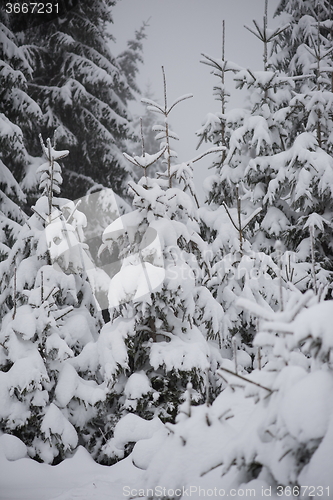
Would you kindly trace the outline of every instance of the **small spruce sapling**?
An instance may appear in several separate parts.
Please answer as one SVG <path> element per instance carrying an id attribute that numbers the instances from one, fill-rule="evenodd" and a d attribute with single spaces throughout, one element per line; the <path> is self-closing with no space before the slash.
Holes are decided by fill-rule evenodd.
<path id="1" fill-rule="evenodd" d="M 216 163 L 216 172 L 209 182 L 208 206 L 199 210 L 202 223 L 202 233 L 206 235 L 211 249 L 212 278 L 206 283 L 225 311 L 223 333 L 226 342 L 230 345 L 232 335 L 237 342 L 236 357 L 238 350 L 246 350 L 251 356 L 250 360 L 242 353 L 247 370 L 251 369 L 255 354 L 252 342 L 256 329 L 256 318 L 244 311 L 240 313 L 235 304 L 237 298 L 243 296 L 261 304 L 269 309 L 278 310 L 280 291 L 279 269 L 273 254 L 275 240 L 289 223 L 287 218 L 282 212 L 279 205 L 285 206 L 284 200 L 277 199 L 274 207 L 270 207 L 268 201 L 264 197 L 269 181 L 276 176 L 270 164 L 271 155 L 275 152 L 284 151 L 288 135 L 287 126 L 283 125 L 282 112 L 292 95 L 293 81 L 275 71 L 269 69 L 267 45 L 283 31 L 285 27 L 272 31 L 267 29 L 267 1 L 265 7 L 264 24 L 262 28 L 255 22 L 255 34 L 263 43 L 264 71 L 251 71 L 224 60 L 224 42 L 223 46 L 223 59 L 219 60 L 206 56 L 204 62 L 213 68 L 213 74 L 220 79 L 219 93 L 222 104 L 222 114 L 216 115 L 221 119 L 219 127 L 209 129 L 204 127 L 199 133 L 201 140 L 222 141 L 226 147 L 226 155 Z M 248 92 L 248 108 L 226 111 L 225 106 L 224 76 L 228 70 L 235 74 L 234 78 L 239 88 L 247 87 Z M 257 166 L 261 161 L 265 168 Z"/>
<path id="2" fill-rule="evenodd" d="M 172 159 L 177 157 L 177 153 L 171 149 L 170 139 L 179 140 L 178 135 L 173 132 L 170 128 L 168 117 L 171 111 L 178 103 L 194 96 L 191 94 L 187 94 L 176 99 L 169 107 L 167 101 L 167 91 L 164 67 L 162 67 L 164 90 L 164 105 L 163 107 L 157 103 L 147 98 L 143 98 L 142 102 L 148 105 L 147 109 L 157 113 L 163 115 L 164 119 L 164 125 L 155 125 L 152 130 L 159 132 L 155 138 L 157 140 L 161 140 L 161 149 L 165 148 L 164 156 L 167 167 L 166 176 L 168 180 L 168 185 L 170 189 L 172 186 L 172 175 L 171 171 Z"/>
<path id="3" fill-rule="evenodd" d="M 303 294 L 290 284 L 291 294 L 283 309 L 273 314 L 245 300 L 239 300 L 239 306 L 251 310 L 261 318 L 259 331 L 255 338 L 254 343 L 263 353 L 263 369 L 271 379 L 270 384 L 272 391 L 267 403 L 264 418 L 258 422 L 257 442 L 252 454 L 277 484 L 309 484 L 319 472 L 318 465 L 320 464 L 322 486 L 327 486 L 330 482 L 328 470 L 323 459 L 323 452 L 330 438 L 330 429 L 333 423 L 326 401 L 332 387 L 331 367 L 332 363 L 332 346 L 328 336 L 332 315 L 332 301 L 323 301 L 323 294 L 317 297 L 312 289 Z M 269 452 L 270 460 L 266 459 L 265 447 Z M 263 406 L 263 401 L 258 404 Z"/>
<path id="4" fill-rule="evenodd" d="M 2 431 L 16 435 L 28 446 L 29 456 L 48 463 L 57 463 L 66 457 L 76 447 L 79 437 L 93 432 L 88 422 L 97 414 L 96 404 L 105 398 L 105 389 L 97 384 L 95 373 L 87 368 L 85 360 L 79 356 L 84 346 L 96 339 L 101 321 L 89 284 L 84 275 L 82 260 L 85 246 L 81 242 L 84 219 L 72 202 L 58 197 L 61 183 L 61 169 L 56 160 L 68 154 L 68 151 L 56 151 L 48 139 L 46 146 L 41 142 L 48 161 L 39 168 L 41 176 L 40 187 L 42 194 L 33 208 L 33 214 L 22 227 L 6 261 L 1 263 L 3 274 L 1 289 L 2 320 L 0 345 L 1 357 L 0 388 L 2 402 L 0 421 Z"/>
<path id="5" fill-rule="evenodd" d="M 130 182 L 129 187 L 132 194 L 134 211 L 119 218 L 106 229 L 103 236 L 104 245 L 113 253 L 116 246 L 122 263 L 121 269 L 111 280 L 109 294 L 111 322 L 103 327 L 97 345 L 100 357 L 100 371 L 108 388 L 108 397 L 105 404 L 105 414 L 112 408 L 116 419 L 122 419 L 129 411 L 147 419 L 158 416 L 165 421 L 174 421 L 183 394 L 188 383 L 192 384 L 192 400 L 197 403 L 205 398 L 206 372 L 210 368 L 211 392 L 218 391 L 214 372 L 221 356 L 208 337 L 219 337 L 223 311 L 204 285 L 208 262 L 206 254 L 207 247 L 199 235 L 190 163 L 174 165 L 175 152 L 171 148 L 171 141 L 176 135 L 169 130 L 168 117 L 174 106 L 189 96 L 177 99 L 171 106 L 167 106 L 165 75 L 163 70 L 165 98 L 165 108 L 149 100 L 143 100 L 152 108 L 165 116 L 167 124 L 158 130 L 162 149 L 154 155 L 148 155 L 143 148 L 141 156 L 124 155 L 129 161 L 142 168 L 144 175 L 138 183 Z M 156 180 L 149 177 L 149 168 L 153 161 L 164 154 L 167 167 L 166 173 Z M 107 462 L 115 459 L 112 437 L 102 449 L 93 451 L 98 459 Z M 110 421 L 106 430 L 106 436 L 112 436 L 114 422 Z"/>
<path id="6" fill-rule="evenodd" d="M 262 365 L 248 374 L 237 373 L 231 363 L 224 360 L 218 372 L 225 385 L 224 389 L 217 397 L 210 408 L 205 405 L 192 406 L 190 418 L 188 396 L 175 425 L 166 424 L 168 435 L 152 440 L 143 440 L 133 454 L 137 463 L 144 463 L 143 481 L 145 488 L 153 488 L 162 483 L 167 489 L 186 488 L 204 479 L 211 487 L 216 484 L 220 491 L 226 491 L 230 484 L 238 485 L 239 491 L 284 491 L 296 495 L 310 485 L 327 495 L 331 484 L 331 462 L 333 458 L 331 443 L 333 424 L 331 408 L 333 348 L 331 334 L 333 315 L 332 301 L 319 301 L 311 289 L 304 294 L 290 284 L 290 297 L 283 310 L 272 312 L 249 300 L 240 299 L 239 306 L 250 311 L 260 319 L 260 326 L 254 342 L 262 351 Z"/>

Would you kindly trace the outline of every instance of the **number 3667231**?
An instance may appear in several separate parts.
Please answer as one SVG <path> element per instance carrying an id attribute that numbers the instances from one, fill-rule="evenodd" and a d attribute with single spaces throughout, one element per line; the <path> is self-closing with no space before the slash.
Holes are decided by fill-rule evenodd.
<path id="1" fill-rule="evenodd" d="M 21 14 L 19 13 L 28 14 L 59 14 L 59 4 L 45 3 L 12 3 L 8 2 L 6 5 L 6 13 L 11 14 Z"/>

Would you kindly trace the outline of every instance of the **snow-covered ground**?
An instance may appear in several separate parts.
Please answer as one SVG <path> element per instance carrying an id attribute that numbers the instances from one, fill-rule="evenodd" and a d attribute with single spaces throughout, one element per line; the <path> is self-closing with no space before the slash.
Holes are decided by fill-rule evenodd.
<path id="1" fill-rule="evenodd" d="M 130 456 L 111 467 L 103 466 L 96 464 L 88 453 L 83 447 L 79 447 L 72 459 L 68 459 L 56 466 L 41 464 L 29 458 L 25 458 L 26 450 L 22 442 L 13 436 L 3 435 L 0 439 L 0 500 L 7 500 L 117 500 L 124 499 L 123 487 L 135 488 L 143 472 L 133 465 Z"/>

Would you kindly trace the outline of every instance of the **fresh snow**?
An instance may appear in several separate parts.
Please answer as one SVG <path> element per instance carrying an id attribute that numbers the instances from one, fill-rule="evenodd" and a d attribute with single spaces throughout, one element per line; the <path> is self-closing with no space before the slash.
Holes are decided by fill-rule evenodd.
<path id="1" fill-rule="evenodd" d="M 111 467 L 102 466 L 95 463 L 89 454 L 83 447 L 79 446 L 73 457 L 56 466 L 52 466 L 45 464 L 40 464 L 31 459 L 26 457 L 26 446 L 17 438 L 10 435 L 1 435 L 0 440 L 0 500 L 72 500 L 76 499 L 83 500 L 123 500 L 123 486 L 128 486 L 135 488 L 142 475 L 142 471 L 133 465 L 130 457 Z"/>
<path id="2" fill-rule="evenodd" d="M 164 106 L 148 98 L 142 100 L 151 110 L 163 115 L 164 123 L 152 127 L 160 144 L 159 152 L 123 154 L 110 144 L 122 141 L 121 130 L 128 128 L 125 65 L 139 54 L 132 48 L 113 61 L 96 49 L 78 44 L 76 52 L 65 52 L 77 41 L 68 34 L 54 33 L 54 47 L 67 53 L 62 85 L 48 88 L 48 102 L 81 109 L 103 143 L 100 156 L 108 163 L 115 160 L 124 175 L 124 158 L 144 173 L 142 179 L 128 183 L 133 209 L 108 189 L 104 189 L 82 173 L 78 178 L 92 186 L 90 194 L 74 202 L 60 197 L 62 178 L 61 161 L 70 151 L 58 151 L 40 136 L 45 160 L 30 157 L 24 145 L 27 126 L 43 116 L 39 105 L 25 92 L 33 71 L 31 47 L 15 45 L 15 36 L 0 23 L 2 50 L 5 60 L 0 62 L 1 79 L 6 83 L 0 117 L 0 138 L 15 168 L 25 165 L 26 174 L 20 186 L 0 158 L 0 272 L 0 304 L 2 323 L 0 333 L 0 500 L 119 500 L 125 498 L 172 499 L 189 496 L 197 500 L 213 496 L 243 498 L 246 489 L 256 498 L 307 498 L 332 494 L 333 432 L 333 300 L 328 300 L 331 289 L 333 164 L 331 34 L 332 21 L 316 21 L 307 1 L 285 0 L 278 7 L 289 12 L 289 22 L 272 31 L 254 21 L 256 32 L 249 28 L 264 44 L 264 64 L 270 70 L 254 71 L 202 54 L 220 82 L 213 90 L 221 104 L 219 112 L 208 114 L 198 133 L 200 143 L 208 141 L 214 146 L 188 162 L 176 163 L 177 154 L 168 143 L 180 137 L 169 129 L 169 114 L 177 104 L 193 96 L 185 93 L 168 106 L 164 69 Z M 193 164 L 208 153 L 218 153 L 213 162 L 214 174 L 204 181 L 209 203 L 199 209 L 193 178 Z M 59 136 L 81 147 L 87 159 L 98 151 L 76 138 L 45 101 L 44 117 L 50 128 L 57 123 Z M 227 93 L 224 77 L 231 70 L 237 87 L 249 91 L 245 109 L 226 110 Z M 29 218 L 20 212 L 19 204 L 27 201 L 22 190 L 35 187 L 38 175 L 41 194 Z M 163 155 L 168 170 L 151 179 L 146 170 Z M 318 17 L 327 15 L 325 0 L 318 0 Z M 275 40 L 270 61 L 266 61 L 267 41 Z M 104 325 L 100 309 L 108 309 L 111 320 Z M 98 86 L 104 89 L 105 103 L 94 94 Z M 89 249 L 89 243 L 102 237 L 102 246 Z M 16 124 L 7 117 L 7 109 L 19 116 Z M 293 494 L 298 487 L 311 487 L 307 494 Z M 166 489 L 166 493 L 147 493 L 155 488 Z M 123 99 L 114 88 L 116 78 Z"/>

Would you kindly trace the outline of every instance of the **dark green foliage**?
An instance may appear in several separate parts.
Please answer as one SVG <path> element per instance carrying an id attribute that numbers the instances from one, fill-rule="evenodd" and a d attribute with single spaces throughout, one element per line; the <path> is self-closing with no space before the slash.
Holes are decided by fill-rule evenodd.
<path id="1" fill-rule="evenodd" d="M 43 113 L 41 129 L 43 136 L 52 136 L 55 129 L 57 140 L 63 146 L 71 149 L 71 164 L 69 168 L 64 169 L 64 184 L 63 195 L 73 198 L 84 196 L 93 183 L 113 188 L 118 193 L 125 194 L 129 169 L 123 158 L 124 142 L 132 133 L 127 110 L 128 100 L 133 98 L 132 90 L 135 86 L 135 75 L 138 69 L 133 60 L 130 66 L 128 83 L 125 67 L 128 69 L 126 54 L 120 62 L 111 54 L 108 43 L 114 38 L 109 34 L 112 21 L 112 8 L 116 3 L 112 0 L 105 2 L 82 0 L 64 15 L 60 15 L 50 23 L 43 24 L 33 30 L 26 30 L 24 42 L 34 46 L 34 69 L 33 78 L 29 86 L 29 91 L 41 106 Z M 144 35 L 141 31 L 137 33 L 138 42 Z M 142 50 L 140 44 L 132 50 Z"/>

